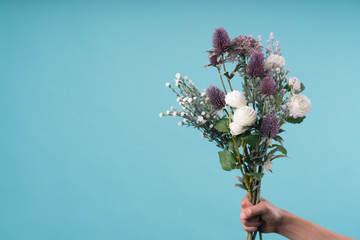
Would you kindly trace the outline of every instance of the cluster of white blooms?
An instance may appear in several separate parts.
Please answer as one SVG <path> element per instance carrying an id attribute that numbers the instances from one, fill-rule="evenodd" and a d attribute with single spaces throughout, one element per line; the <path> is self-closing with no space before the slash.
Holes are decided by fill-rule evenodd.
<path id="1" fill-rule="evenodd" d="M 301 89 L 301 83 L 299 79 L 295 77 L 290 77 L 292 78 L 287 78 L 287 82 L 289 86 L 290 86 L 292 91 L 300 91 Z"/>
<path id="2" fill-rule="evenodd" d="M 275 69 L 279 68 L 279 70 L 278 70 L 279 72 L 281 67 L 282 69 L 285 65 L 285 60 L 282 56 L 273 54 L 272 54 L 266 58 L 265 65 L 265 69 L 269 70 L 271 69 Z"/>
<path id="3" fill-rule="evenodd" d="M 229 92 L 225 97 L 225 103 L 231 107 L 236 108 L 233 119 L 235 120 L 229 124 L 230 131 L 232 135 L 238 135 L 244 133 L 250 126 L 254 124 L 257 118 L 257 114 L 255 110 L 252 108 L 247 106 L 247 101 L 245 96 L 242 92 L 235 90 L 231 92 Z"/>

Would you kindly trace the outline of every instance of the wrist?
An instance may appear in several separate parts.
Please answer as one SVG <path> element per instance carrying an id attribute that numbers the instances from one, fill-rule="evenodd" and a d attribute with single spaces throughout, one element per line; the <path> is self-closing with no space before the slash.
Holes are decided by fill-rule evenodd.
<path id="1" fill-rule="evenodd" d="M 285 236 L 283 235 L 287 233 L 286 232 L 287 226 L 285 226 L 291 222 L 291 213 L 285 210 L 281 209 L 280 210 L 280 217 L 279 222 L 277 226 L 276 233 Z"/>

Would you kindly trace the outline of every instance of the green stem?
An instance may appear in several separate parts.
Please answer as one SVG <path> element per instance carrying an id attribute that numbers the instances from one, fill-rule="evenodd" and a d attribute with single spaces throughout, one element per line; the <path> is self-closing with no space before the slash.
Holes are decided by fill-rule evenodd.
<path id="1" fill-rule="evenodd" d="M 224 55 L 223 54 L 221 55 L 222 59 L 222 63 L 224 70 L 225 74 L 227 72 L 224 61 Z M 230 81 L 229 77 L 226 75 L 225 75 L 227 78 L 228 83 L 231 91 L 233 91 Z"/>
<path id="2" fill-rule="evenodd" d="M 222 85 L 224 89 L 225 94 L 227 94 L 227 92 L 223 81 L 221 73 L 219 67 L 218 69 L 217 67 L 218 71 L 221 81 Z"/>

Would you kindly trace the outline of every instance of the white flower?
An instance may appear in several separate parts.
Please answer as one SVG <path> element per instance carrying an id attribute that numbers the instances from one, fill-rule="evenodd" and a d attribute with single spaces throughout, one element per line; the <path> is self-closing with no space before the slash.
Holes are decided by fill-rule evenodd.
<path id="1" fill-rule="evenodd" d="M 290 115 L 294 117 L 302 117 L 306 115 L 309 111 L 311 107 L 311 103 L 309 99 L 304 95 L 300 94 L 294 94 L 290 99 L 288 103 L 287 103 L 289 111 L 290 111 Z"/>
<path id="2" fill-rule="evenodd" d="M 181 127 L 183 123 L 182 122 L 178 122 L 178 126 Z"/>
<path id="3" fill-rule="evenodd" d="M 202 115 L 204 116 L 206 114 L 204 110 L 201 114 Z"/>
<path id="4" fill-rule="evenodd" d="M 174 108 L 175 107 L 171 106 L 170 110 L 173 110 Z"/>
<path id="5" fill-rule="evenodd" d="M 268 172 L 272 170 L 272 161 L 268 160 L 269 161 L 264 162 L 263 166 L 266 171 Z"/>
<path id="6" fill-rule="evenodd" d="M 257 118 L 257 112 L 252 108 L 247 106 L 243 106 L 235 111 L 234 116 L 234 122 L 236 122 L 244 126 L 250 126 L 254 124 Z"/>
<path id="7" fill-rule="evenodd" d="M 209 127 L 210 129 L 213 128 L 214 125 L 212 124 L 211 123 Z"/>
<path id="8" fill-rule="evenodd" d="M 292 87 L 294 90 L 299 91 L 301 90 L 301 84 L 300 80 L 295 77 L 292 77 L 287 79 L 288 85 Z"/>
<path id="9" fill-rule="evenodd" d="M 159 116 L 160 118 L 163 117 L 163 113 L 160 113 Z"/>
<path id="10" fill-rule="evenodd" d="M 181 78 L 181 74 L 179 73 L 178 73 L 175 75 L 176 79 L 180 79 Z"/>
<path id="11" fill-rule="evenodd" d="M 207 94 L 204 92 L 202 92 L 201 95 L 203 97 Z"/>
<path id="12" fill-rule="evenodd" d="M 273 68 L 283 68 L 285 65 L 285 60 L 282 56 L 278 55 L 271 54 L 266 60 L 265 63 L 265 69 L 267 69 L 269 70 Z"/>
<path id="13" fill-rule="evenodd" d="M 186 123 L 187 121 L 187 119 L 183 119 L 183 122 Z"/>
<path id="14" fill-rule="evenodd" d="M 181 112 L 180 116 L 181 114 L 182 118 L 185 114 L 185 112 Z"/>
<path id="15" fill-rule="evenodd" d="M 167 109 L 166 114 L 169 115 L 170 113 L 169 109 L 168 111 Z"/>
<path id="16" fill-rule="evenodd" d="M 170 87 L 170 83 L 168 81 L 165 85 L 166 87 Z"/>
<path id="17" fill-rule="evenodd" d="M 179 80 L 176 79 L 175 81 L 175 85 L 177 88 L 179 84 Z"/>
<path id="18" fill-rule="evenodd" d="M 202 105 L 205 103 L 202 101 L 199 103 Z"/>
<path id="19" fill-rule="evenodd" d="M 225 96 L 225 100 L 226 104 L 230 106 L 235 108 L 239 108 L 247 105 L 247 101 L 245 96 L 242 92 L 235 90 L 230 92 Z"/>
<path id="20" fill-rule="evenodd" d="M 244 133 L 247 129 L 247 127 L 238 122 L 231 122 L 229 125 L 230 131 L 232 135 L 238 135 Z"/>
<path id="21" fill-rule="evenodd" d="M 176 111 L 174 111 L 173 114 L 174 118 L 177 114 Z"/>
<path id="22" fill-rule="evenodd" d="M 192 98 L 188 98 L 187 100 L 190 104 L 191 103 L 193 99 Z"/>

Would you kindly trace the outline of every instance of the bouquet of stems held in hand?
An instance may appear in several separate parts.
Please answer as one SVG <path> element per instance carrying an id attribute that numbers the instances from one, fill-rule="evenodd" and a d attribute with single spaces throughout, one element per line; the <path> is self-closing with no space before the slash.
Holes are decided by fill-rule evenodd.
<path id="1" fill-rule="evenodd" d="M 256 205 L 260 200 L 261 181 L 264 174 L 264 168 L 268 173 L 272 168 L 272 163 L 275 159 L 287 156 L 287 151 L 283 145 L 284 139 L 279 135 L 285 130 L 281 129 L 285 123 L 298 124 L 303 121 L 311 106 L 310 100 L 301 93 L 306 87 L 295 77 L 288 77 L 289 70 L 285 69 L 285 59 L 281 55 L 279 42 L 274 40 L 273 34 L 270 32 L 270 39 L 266 41 L 266 49 L 261 43 L 261 35 L 257 39 L 247 35 L 241 35 L 233 39 L 229 38 L 228 34 L 224 28 L 217 28 L 214 33 L 212 43 L 213 49 L 209 50 L 209 64 L 205 66 L 215 68 L 219 78 L 219 87 L 211 86 L 203 91 L 199 91 L 188 77 L 183 77 L 177 73 L 174 86 L 169 83 L 165 83 L 176 95 L 180 108 L 172 107 L 164 113 L 160 113 L 160 117 L 171 116 L 183 118 L 177 125 L 194 127 L 202 132 L 202 137 L 214 143 L 220 148 L 219 155 L 221 167 L 227 171 L 238 169 L 242 175 L 236 178 L 240 181 L 234 185 L 247 191 L 251 202 Z M 247 239 L 255 239 L 257 235 L 262 239 L 261 228 L 256 232 L 248 232 Z M 242 83 L 242 91 L 233 89 L 232 84 L 239 79 Z"/>

